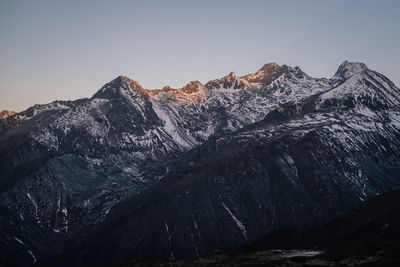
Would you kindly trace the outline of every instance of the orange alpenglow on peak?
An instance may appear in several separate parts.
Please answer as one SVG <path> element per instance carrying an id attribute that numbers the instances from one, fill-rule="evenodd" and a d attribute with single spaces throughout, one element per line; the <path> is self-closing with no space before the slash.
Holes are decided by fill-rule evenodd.
<path id="1" fill-rule="evenodd" d="M 192 94 L 193 93 L 198 92 L 200 87 L 203 86 L 199 81 L 192 81 L 190 82 L 180 89 L 178 89 L 188 94 Z"/>
<path id="2" fill-rule="evenodd" d="M 274 63 L 267 63 L 259 70 L 255 73 L 242 76 L 241 78 L 251 83 L 268 83 L 273 80 L 277 78 L 282 73 L 282 69 L 278 64 Z"/>
<path id="3" fill-rule="evenodd" d="M 140 84 L 140 83 L 125 76 L 120 76 L 116 79 L 120 79 L 129 86 L 131 90 L 134 89 L 145 90 Z"/>
<path id="4" fill-rule="evenodd" d="M 4 119 L 17 113 L 13 111 L 4 110 L 0 112 L 0 119 Z"/>
<path id="5" fill-rule="evenodd" d="M 283 71 L 282 67 L 275 63 L 268 63 L 256 72 L 239 77 L 233 72 L 231 72 L 227 75 L 219 79 L 209 81 L 206 85 L 204 85 L 198 81 L 191 81 L 181 88 L 177 89 L 172 88 L 169 86 L 165 86 L 161 89 L 156 89 L 152 90 L 143 88 L 140 83 L 125 76 L 119 76 L 99 90 L 99 92 L 95 94 L 95 97 L 105 97 L 115 93 L 115 88 L 121 87 L 140 94 L 145 94 L 152 97 L 161 92 L 181 92 L 189 95 L 194 94 L 205 89 L 219 88 L 221 87 L 237 89 L 245 88 L 247 83 L 265 84 L 269 83 L 281 75 Z"/>
<path id="6" fill-rule="evenodd" d="M 160 90 L 164 91 L 168 91 L 175 90 L 169 86 L 165 86 Z"/>
<path id="7" fill-rule="evenodd" d="M 229 74 L 224 77 L 225 78 L 233 78 L 231 79 L 236 78 L 237 78 L 236 74 L 234 72 L 230 72 Z"/>

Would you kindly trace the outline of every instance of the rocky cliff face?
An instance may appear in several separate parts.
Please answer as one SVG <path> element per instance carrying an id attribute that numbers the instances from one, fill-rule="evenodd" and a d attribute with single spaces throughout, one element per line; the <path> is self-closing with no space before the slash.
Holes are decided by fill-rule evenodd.
<path id="1" fill-rule="evenodd" d="M 289 226 L 305 228 L 324 221 L 369 197 L 400 186 L 399 170 L 400 150 L 400 91 L 387 78 L 359 63 L 344 62 L 332 79 L 313 79 L 297 68 L 268 64 L 254 74 L 238 77 L 233 73 L 204 85 L 194 81 L 180 89 L 147 90 L 126 77 L 119 77 L 101 88 L 92 98 L 73 101 L 57 101 L 47 105 L 38 105 L 0 121 L 1 180 L 1 230 L 4 238 L 1 242 L 2 253 L 9 259 L 19 253 L 25 257 L 17 257 L 22 263 L 44 259 L 65 249 L 65 244 L 96 225 L 97 231 L 77 239 L 85 244 L 75 260 L 82 263 L 87 255 L 99 263 L 142 254 L 149 254 L 173 259 L 193 257 L 219 248 L 246 243 L 273 230 Z M 10 254 L 5 247 L 13 245 L 17 252 Z"/>
<path id="2" fill-rule="evenodd" d="M 0 120 L 3 119 L 4 119 L 10 116 L 15 114 L 17 112 L 12 111 L 4 110 L 0 112 Z"/>

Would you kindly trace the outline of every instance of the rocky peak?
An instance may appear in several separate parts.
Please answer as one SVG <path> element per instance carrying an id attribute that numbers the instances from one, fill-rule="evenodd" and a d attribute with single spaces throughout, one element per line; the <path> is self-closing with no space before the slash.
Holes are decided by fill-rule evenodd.
<path id="1" fill-rule="evenodd" d="M 237 77 L 235 73 L 234 72 L 230 72 L 229 74 L 219 79 L 214 80 L 210 81 L 206 84 L 206 87 L 210 89 L 215 88 L 219 89 L 220 88 L 241 89 L 245 87 L 245 84 L 241 78 Z"/>
<path id="2" fill-rule="evenodd" d="M 160 90 L 167 92 L 173 90 L 175 90 L 169 86 L 165 86 Z"/>
<path id="3" fill-rule="evenodd" d="M 282 68 L 278 65 L 275 63 L 270 63 L 266 64 L 259 70 L 255 73 L 246 75 L 241 77 L 243 79 L 251 83 L 259 83 L 268 84 L 275 79 L 280 76 L 282 72 Z"/>
<path id="4" fill-rule="evenodd" d="M 264 65 L 258 72 L 269 73 L 273 73 L 271 72 L 277 71 L 281 68 L 280 67 L 278 64 L 274 63 L 268 63 Z"/>
<path id="5" fill-rule="evenodd" d="M 92 98 L 117 98 L 121 96 L 121 94 L 124 94 L 128 92 L 130 93 L 139 94 L 146 94 L 147 96 L 147 92 L 137 81 L 127 78 L 129 77 L 123 76 L 119 76 L 113 80 L 102 87 L 99 91 L 94 94 Z"/>
<path id="6" fill-rule="evenodd" d="M 237 77 L 235 73 L 234 72 L 230 72 L 230 73 L 222 78 L 223 79 L 227 79 L 232 80 L 233 79 L 237 79 Z"/>
<path id="7" fill-rule="evenodd" d="M 192 81 L 190 82 L 180 89 L 183 92 L 189 94 L 195 93 L 199 91 L 199 90 L 203 85 L 198 81 Z"/>
<path id="8" fill-rule="evenodd" d="M 136 90 L 144 90 L 144 89 L 137 81 L 127 78 L 129 77 L 124 76 L 120 76 L 116 79 L 120 79 L 122 80 L 124 84 L 128 85 L 128 86 L 131 91 Z"/>
<path id="9" fill-rule="evenodd" d="M 346 60 L 339 66 L 334 76 L 335 77 L 346 79 L 353 75 L 361 72 L 369 68 L 363 63 L 355 62 L 350 62 Z"/>
<path id="10" fill-rule="evenodd" d="M 4 110 L 0 112 L 0 119 L 4 119 L 17 113 L 13 111 Z"/>
<path id="11" fill-rule="evenodd" d="M 299 66 L 291 67 L 285 64 L 281 66 L 281 71 L 286 74 L 289 75 L 291 75 L 297 78 L 297 79 L 301 79 L 306 77 L 310 78 L 309 77 Z"/>
<path id="12" fill-rule="evenodd" d="M 120 76 L 118 77 L 112 81 L 110 82 L 112 83 L 114 82 L 118 87 L 118 85 L 122 88 L 126 90 L 128 90 L 132 92 L 145 92 L 146 90 L 136 81 L 129 78 L 125 76 Z"/>

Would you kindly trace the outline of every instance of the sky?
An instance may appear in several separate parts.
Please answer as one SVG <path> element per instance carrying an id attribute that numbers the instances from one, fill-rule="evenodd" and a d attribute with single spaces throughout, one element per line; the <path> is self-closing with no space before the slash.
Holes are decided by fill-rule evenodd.
<path id="1" fill-rule="evenodd" d="M 275 62 L 281 65 L 298 66 L 312 77 L 332 77 L 340 64 L 345 60 L 364 62 L 371 69 L 379 71 L 400 87 L 400 1 L 339 0 L 331 1 L 318 0 L 312 1 L 260 1 L 254 0 L 238 1 L 208 0 L 196 1 L 187 0 L 177 1 L 120 1 L 59 0 L 44 1 L 0 0 L 0 110 L 21 111 L 35 104 L 48 103 L 55 100 L 72 100 L 91 96 L 106 83 L 120 75 L 124 75 L 139 82 L 144 88 L 153 89 L 168 85 L 177 89 L 194 79 L 203 83 L 224 76 L 233 70 L 239 76 L 255 72 L 266 63 Z"/>

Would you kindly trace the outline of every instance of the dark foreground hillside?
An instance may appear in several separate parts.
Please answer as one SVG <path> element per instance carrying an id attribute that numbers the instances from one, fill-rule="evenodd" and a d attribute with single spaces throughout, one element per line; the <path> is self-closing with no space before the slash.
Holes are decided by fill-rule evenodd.
<path id="1" fill-rule="evenodd" d="M 140 257 L 116 263 L 110 266 L 221 266 L 333 266 L 400 266 L 400 190 L 395 190 L 368 200 L 341 216 L 337 217 L 330 222 L 316 229 L 307 232 L 287 229 L 271 233 L 248 246 L 231 250 L 221 251 L 193 260 L 179 261 L 174 262 L 153 258 Z M 290 257 L 295 252 L 301 252 L 300 248 L 323 252 L 313 257 L 308 256 Z M 275 250 L 282 247 L 288 250 Z"/>

